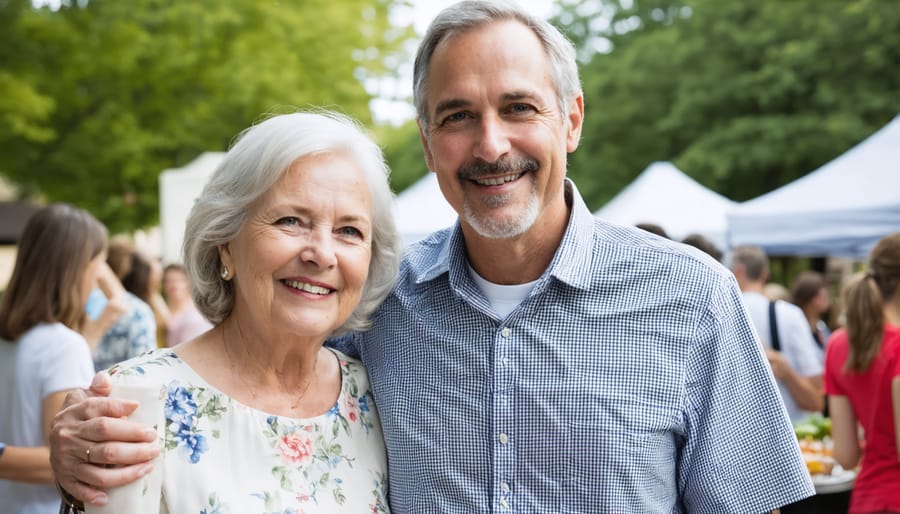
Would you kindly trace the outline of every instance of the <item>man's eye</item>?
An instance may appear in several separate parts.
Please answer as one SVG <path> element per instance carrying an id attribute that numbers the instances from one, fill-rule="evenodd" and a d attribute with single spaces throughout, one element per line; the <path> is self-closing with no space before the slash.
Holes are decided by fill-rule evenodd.
<path id="1" fill-rule="evenodd" d="M 527 104 L 517 103 L 518 104 L 513 104 L 509 107 L 509 111 L 513 113 L 524 113 L 533 111 L 533 107 Z"/>
<path id="2" fill-rule="evenodd" d="M 467 114 L 464 112 L 456 112 L 451 114 L 443 119 L 442 124 L 453 123 L 462 121 L 467 118 Z"/>

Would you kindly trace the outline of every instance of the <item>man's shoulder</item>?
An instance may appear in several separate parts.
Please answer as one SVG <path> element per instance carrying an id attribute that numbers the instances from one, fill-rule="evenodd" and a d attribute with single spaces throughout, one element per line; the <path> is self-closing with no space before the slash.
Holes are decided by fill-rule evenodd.
<path id="1" fill-rule="evenodd" d="M 450 241 L 453 229 L 449 227 L 435 232 L 423 239 L 408 245 L 404 251 L 400 264 L 399 275 L 396 288 L 402 288 L 410 282 L 414 283 L 447 270 L 449 266 L 450 248 Z"/>
<path id="2" fill-rule="evenodd" d="M 778 300 L 775 302 L 776 314 L 777 315 L 780 323 L 783 318 L 788 322 L 797 324 L 805 327 L 809 325 L 805 315 L 800 307 L 794 304 L 784 300 Z"/>
<path id="3" fill-rule="evenodd" d="M 650 271 L 669 280 L 705 283 L 719 282 L 723 278 L 730 276 L 730 272 L 720 263 L 707 254 L 692 246 L 659 236 L 636 227 L 614 224 L 601 219 L 595 219 L 593 233 L 593 250 L 596 269 L 610 268 L 638 274 L 645 274 Z"/>

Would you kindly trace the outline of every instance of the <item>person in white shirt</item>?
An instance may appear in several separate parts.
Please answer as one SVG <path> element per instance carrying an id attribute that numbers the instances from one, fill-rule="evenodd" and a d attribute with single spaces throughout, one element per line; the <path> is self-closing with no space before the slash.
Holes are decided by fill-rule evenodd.
<path id="1" fill-rule="evenodd" d="M 91 380 L 94 370 L 88 343 L 81 334 L 86 318 L 85 308 L 89 294 L 96 285 L 100 268 L 105 264 L 107 232 L 104 226 L 87 212 L 65 204 L 53 204 L 38 211 L 29 219 L 20 241 L 15 265 L 6 291 L 0 301 L 0 438 L 19 457 L 16 469 L 5 470 L 0 481 L 0 512 L 23 514 L 55 514 L 59 507 L 59 498 L 51 474 L 47 441 L 51 423 L 69 391 L 87 386 Z M 28 458 L 22 452 L 27 449 L 31 452 Z"/>
<path id="2" fill-rule="evenodd" d="M 796 423 L 814 412 L 822 412 L 824 405 L 824 395 L 822 385 L 823 367 L 814 341 L 803 312 L 797 306 L 785 301 L 771 302 L 763 293 L 768 277 L 768 258 L 761 248 L 745 245 L 734 249 L 731 256 L 731 269 L 737 279 L 747 310 L 756 329 L 779 387 L 785 407 L 792 422 Z M 771 321 L 773 313 L 777 329 L 773 335 Z M 777 341 L 772 339 L 777 334 Z"/>

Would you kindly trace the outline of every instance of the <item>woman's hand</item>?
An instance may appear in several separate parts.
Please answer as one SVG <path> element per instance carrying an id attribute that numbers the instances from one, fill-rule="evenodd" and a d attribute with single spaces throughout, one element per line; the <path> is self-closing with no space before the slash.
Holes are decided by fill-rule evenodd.
<path id="1" fill-rule="evenodd" d="M 137 408 L 138 402 L 108 397 L 111 386 L 108 374 L 101 372 L 94 377 L 90 391 L 77 390 L 67 395 L 63 408 L 54 418 L 50 435 L 51 465 L 60 486 L 72 496 L 84 502 L 103 506 L 108 500 L 105 489 L 130 483 L 153 470 L 152 461 L 160 452 L 155 429 L 124 419 Z"/>

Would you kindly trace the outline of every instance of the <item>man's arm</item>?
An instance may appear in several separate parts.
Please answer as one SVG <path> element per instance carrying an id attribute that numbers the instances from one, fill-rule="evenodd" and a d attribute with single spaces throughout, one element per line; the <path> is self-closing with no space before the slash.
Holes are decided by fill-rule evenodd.
<path id="1" fill-rule="evenodd" d="M 766 355 L 775 378 L 785 385 L 798 407 L 804 410 L 816 412 L 821 412 L 824 407 L 824 399 L 822 389 L 822 375 L 807 377 L 802 376 L 793 369 L 781 352 L 766 348 Z"/>
<path id="2" fill-rule="evenodd" d="M 679 486 L 685 511 L 694 512 L 767 512 L 813 495 L 815 491 L 805 466 L 790 422 L 783 410 L 781 397 L 733 277 L 724 277 L 712 293 L 707 308 L 702 311 L 693 339 L 686 368 L 685 427 L 684 441 L 677 457 Z"/>
<path id="3" fill-rule="evenodd" d="M 124 419 L 137 408 L 138 402 L 117 398 L 108 398 L 112 385 L 107 374 L 99 373 L 94 378 L 90 391 L 76 390 L 67 395 L 62 409 L 54 418 L 50 435 L 50 462 L 59 485 L 72 496 L 81 501 L 104 506 L 108 500 L 105 489 L 130 483 L 152 471 L 153 465 L 150 461 L 159 454 L 159 446 L 156 442 L 156 430 Z"/>

